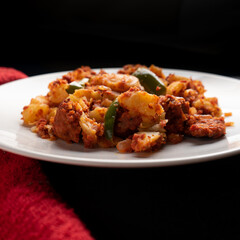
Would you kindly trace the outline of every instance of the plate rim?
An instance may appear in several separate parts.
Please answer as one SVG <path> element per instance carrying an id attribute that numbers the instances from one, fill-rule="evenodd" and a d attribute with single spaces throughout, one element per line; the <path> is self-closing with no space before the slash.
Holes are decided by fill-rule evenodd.
<path id="1" fill-rule="evenodd" d="M 94 160 L 81 157 L 77 158 L 72 156 L 66 157 L 47 153 L 40 153 L 35 151 L 31 151 L 27 149 L 24 150 L 13 147 L 0 142 L 0 149 L 17 154 L 23 156 L 51 162 L 74 165 L 94 167 L 122 168 L 130 168 L 153 167 L 161 167 L 182 165 L 191 164 L 210 161 L 232 156 L 236 154 L 240 153 L 240 148 L 236 148 L 225 151 L 221 151 L 216 153 L 204 154 L 191 157 L 187 157 L 158 159 L 153 159 L 149 158 L 146 160 L 140 160 L 134 159 L 130 160 L 110 159 L 94 159 Z M 226 78 L 230 81 L 240 84 L 240 80 L 233 77 L 225 76 L 213 73 L 180 69 L 162 68 L 166 72 L 178 73 L 183 72 L 190 75 L 195 75 L 193 74 L 209 77 Z M 20 85 L 24 81 L 28 81 L 32 79 L 43 78 L 48 78 L 52 76 L 59 75 L 59 77 L 74 70 L 67 71 L 63 71 L 50 73 L 46 73 L 38 75 L 32 76 L 7 83 L 0 85 L 0 89 L 11 84 L 16 84 L 18 81 Z M 108 71 L 115 71 L 121 68 L 117 67 L 114 67 L 112 68 L 93 68 L 94 71 L 98 71 L 101 69 Z"/>
<path id="2" fill-rule="evenodd" d="M 90 167 L 116 168 L 143 168 L 162 167 L 166 167 L 186 165 L 202 163 L 215 160 L 219 160 L 226 157 L 230 157 L 236 154 L 240 153 L 240 149 L 233 149 L 228 151 L 224 151 L 215 153 L 199 155 L 194 157 L 185 157 L 185 159 L 181 158 L 159 159 L 159 160 L 148 158 L 148 160 L 131 160 L 107 159 L 95 159 L 93 160 L 85 158 L 81 158 L 69 157 L 71 159 L 66 159 L 60 156 L 56 157 L 52 154 L 47 154 L 33 152 L 33 151 L 17 149 L 0 143 L 0 148 L 4 151 L 10 152 L 18 155 L 44 161 L 62 164 L 66 164 L 70 165 Z"/>

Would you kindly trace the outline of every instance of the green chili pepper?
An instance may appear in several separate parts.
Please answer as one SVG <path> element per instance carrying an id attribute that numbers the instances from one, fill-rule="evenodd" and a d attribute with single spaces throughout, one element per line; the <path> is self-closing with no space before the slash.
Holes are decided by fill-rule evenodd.
<path id="1" fill-rule="evenodd" d="M 151 71 L 145 68 L 138 68 L 133 74 L 133 76 L 137 77 L 139 80 L 141 84 L 148 93 L 159 95 L 165 95 L 166 93 L 166 87 L 159 77 Z"/>
<path id="2" fill-rule="evenodd" d="M 83 78 L 82 80 L 78 81 L 74 81 L 69 84 L 67 89 L 66 90 L 68 94 L 72 94 L 76 91 L 75 90 L 79 89 L 83 89 L 85 85 L 89 80 L 88 78 Z"/>
<path id="3" fill-rule="evenodd" d="M 113 136 L 114 129 L 114 125 L 117 111 L 119 104 L 117 97 L 112 103 L 108 109 L 105 115 L 104 124 L 104 132 L 105 136 L 108 140 L 112 140 Z"/>

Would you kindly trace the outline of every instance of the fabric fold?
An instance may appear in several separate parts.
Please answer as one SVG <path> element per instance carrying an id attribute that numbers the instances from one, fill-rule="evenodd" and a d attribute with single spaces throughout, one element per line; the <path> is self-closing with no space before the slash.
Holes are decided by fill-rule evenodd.
<path id="1" fill-rule="evenodd" d="M 39 161 L 0 150 L 0 239 L 7 240 L 61 240 L 65 239 L 78 240 L 94 240 L 90 232 L 74 212 L 74 210 L 70 208 L 64 203 L 51 186 L 47 178 L 42 171 Z M 0 84 L 27 77 L 24 73 L 11 68 L 0 67 Z"/>

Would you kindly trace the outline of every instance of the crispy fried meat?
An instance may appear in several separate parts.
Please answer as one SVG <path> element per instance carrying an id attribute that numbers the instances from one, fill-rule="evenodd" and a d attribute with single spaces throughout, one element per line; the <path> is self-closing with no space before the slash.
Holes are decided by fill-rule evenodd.
<path id="1" fill-rule="evenodd" d="M 201 137 L 218 138 L 226 134 L 226 128 L 225 124 L 224 119 L 223 117 L 213 117 L 210 115 L 190 115 L 188 121 L 187 119 L 185 133 L 188 135 L 195 137 Z"/>
<path id="2" fill-rule="evenodd" d="M 79 137 L 81 132 L 81 128 L 79 122 L 82 112 L 79 108 L 76 107 L 77 103 L 70 101 L 70 99 L 65 99 L 59 106 L 58 110 L 54 119 L 53 126 L 54 134 L 58 137 L 66 141 L 80 142 L 79 141 Z"/>
<path id="3" fill-rule="evenodd" d="M 165 128 L 166 129 L 168 133 L 177 133 L 179 134 L 184 132 L 185 121 L 187 120 L 187 116 L 189 112 L 189 103 L 182 98 L 180 97 L 175 97 L 171 95 L 168 95 L 164 96 L 160 96 L 160 103 L 163 107 L 166 113 L 165 117 L 168 121 Z"/>
<path id="4" fill-rule="evenodd" d="M 116 135 L 122 137 L 126 137 L 130 135 L 136 131 L 140 124 L 142 120 L 141 115 L 133 116 L 130 115 L 128 110 L 124 110 L 123 108 L 120 108 L 118 112 L 116 120 L 115 129 L 114 131 Z"/>

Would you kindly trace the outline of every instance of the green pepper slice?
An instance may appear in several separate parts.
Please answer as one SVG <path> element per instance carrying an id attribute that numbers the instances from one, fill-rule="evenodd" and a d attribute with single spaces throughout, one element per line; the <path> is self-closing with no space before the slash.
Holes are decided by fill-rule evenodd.
<path id="1" fill-rule="evenodd" d="M 113 136 L 114 129 L 114 125 L 117 111 L 119 104 L 117 97 L 112 103 L 108 109 L 105 115 L 104 124 L 104 133 L 105 137 L 109 140 L 112 140 Z"/>
<path id="2" fill-rule="evenodd" d="M 82 80 L 78 81 L 74 81 L 69 84 L 67 89 L 66 90 L 68 94 L 72 94 L 76 91 L 75 90 L 79 89 L 83 89 L 85 85 L 89 80 L 88 78 L 83 78 Z"/>
<path id="3" fill-rule="evenodd" d="M 133 74 L 133 76 L 137 77 L 139 79 L 140 83 L 148 93 L 154 94 L 159 96 L 160 95 L 165 95 L 166 93 L 166 87 L 159 77 L 151 71 L 145 68 L 138 68 Z"/>

